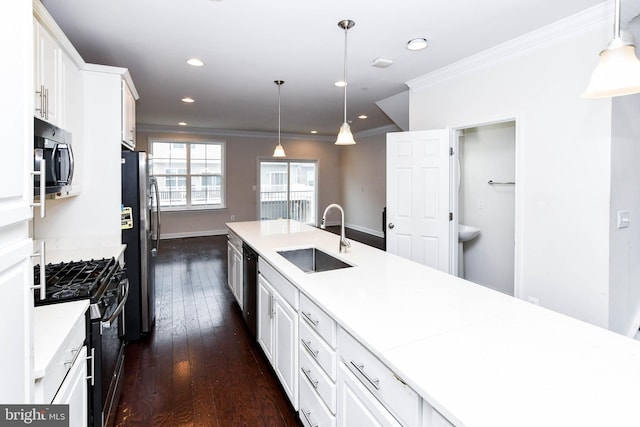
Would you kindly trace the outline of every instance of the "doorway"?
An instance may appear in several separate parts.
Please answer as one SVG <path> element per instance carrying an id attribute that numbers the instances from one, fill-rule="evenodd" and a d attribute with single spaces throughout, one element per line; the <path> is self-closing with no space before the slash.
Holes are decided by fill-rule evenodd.
<path id="1" fill-rule="evenodd" d="M 258 204 L 259 211 L 258 216 L 259 220 L 280 219 L 291 219 L 308 224 L 316 224 L 317 200 L 317 160 L 284 160 L 270 159 L 259 161 L 259 181 L 260 188 Z"/>
<path id="2" fill-rule="evenodd" d="M 458 275 L 468 280 L 513 296 L 515 292 L 515 239 L 516 145 L 516 125 L 514 120 L 500 123 L 483 125 L 459 130 L 457 144 L 458 162 L 454 162 L 454 166 L 457 170 L 457 185 L 452 185 L 452 191 L 457 191 L 457 214 L 459 228 L 463 225 L 477 227 L 480 231 L 477 236 L 467 241 L 458 243 Z"/>

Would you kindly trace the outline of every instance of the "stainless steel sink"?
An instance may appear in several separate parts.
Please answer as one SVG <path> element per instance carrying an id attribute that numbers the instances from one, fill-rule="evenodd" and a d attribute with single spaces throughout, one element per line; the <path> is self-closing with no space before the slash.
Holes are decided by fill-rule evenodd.
<path id="1" fill-rule="evenodd" d="M 351 265 L 340 260 L 316 248 L 310 248 L 278 251 L 277 253 L 281 255 L 301 270 L 307 273 L 321 272 L 350 267 L 353 267 Z"/>

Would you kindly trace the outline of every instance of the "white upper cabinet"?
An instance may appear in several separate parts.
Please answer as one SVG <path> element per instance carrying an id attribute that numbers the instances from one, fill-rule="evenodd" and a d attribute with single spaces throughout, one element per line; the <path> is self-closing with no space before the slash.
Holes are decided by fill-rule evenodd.
<path id="1" fill-rule="evenodd" d="M 134 151 L 136 144 L 136 108 L 135 104 L 137 97 L 133 92 L 126 80 L 122 80 L 122 120 L 121 137 L 123 145 Z"/>
<path id="2" fill-rule="evenodd" d="M 62 68 L 62 50 L 52 35 L 34 18 L 33 22 L 34 42 L 34 116 L 51 123 L 60 126 L 62 125 L 61 110 L 61 97 L 63 93 Z"/>

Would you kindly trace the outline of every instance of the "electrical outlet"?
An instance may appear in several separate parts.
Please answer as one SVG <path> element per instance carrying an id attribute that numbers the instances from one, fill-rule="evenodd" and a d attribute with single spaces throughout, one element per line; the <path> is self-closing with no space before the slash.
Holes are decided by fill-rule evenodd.
<path id="1" fill-rule="evenodd" d="M 628 210 L 619 210 L 621 211 L 617 211 L 617 228 L 619 229 L 624 228 L 628 228 L 630 225 L 630 214 Z"/>
<path id="2" fill-rule="evenodd" d="M 233 215 L 230 215 L 230 220 L 233 221 L 235 220 L 235 215 L 231 214 Z"/>

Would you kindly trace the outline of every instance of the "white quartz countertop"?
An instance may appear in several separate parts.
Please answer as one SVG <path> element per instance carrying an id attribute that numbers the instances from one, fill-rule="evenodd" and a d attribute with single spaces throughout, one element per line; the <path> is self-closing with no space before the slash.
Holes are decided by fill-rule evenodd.
<path id="1" fill-rule="evenodd" d="M 228 227 L 257 251 L 259 255 L 279 271 L 390 367 L 435 408 L 456 425 L 472 427 L 557 426 L 640 426 L 640 342 L 531 304 L 419 264 L 353 241 L 347 253 L 338 253 L 339 236 L 289 220 L 272 221 L 227 223 Z M 319 248 L 355 267 L 311 274 L 304 273 L 280 255 L 276 251 L 312 246 Z"/>
<path id="2" fill-rule="evenodd" d="M 34 380 L 44 377 L 51 362 L 61 349 L 62 345 L 78 319 L 84 315 L 89 305 L 89 300 L 80 300 L 66 303 L 59 303 L 35 307 L 34 312 Z"/>

